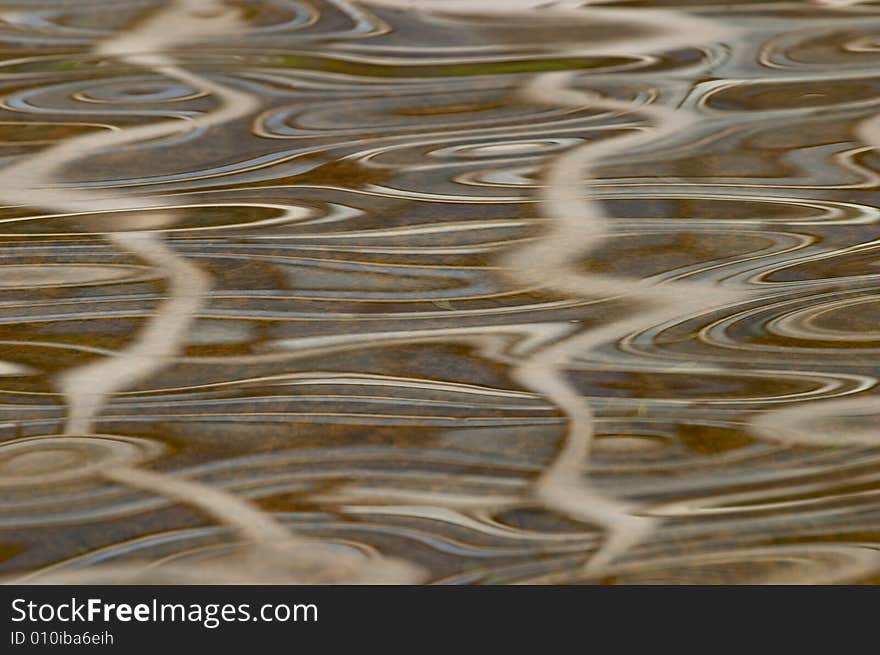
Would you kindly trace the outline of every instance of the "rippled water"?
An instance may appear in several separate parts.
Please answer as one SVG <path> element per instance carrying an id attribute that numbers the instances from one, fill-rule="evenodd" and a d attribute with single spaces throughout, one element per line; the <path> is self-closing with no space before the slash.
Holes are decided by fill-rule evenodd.
<path id="1" fill-rule="evenodd" d="M 877 393 L 880 165 L 880 10 L 871 4 L 786 2 L 590 4 L 531 0 L 308 0 L 3 0 L 0 4 L 0 500 L 0 575 L 13 582 L 111 582 L 794 583 L 880 582 L 880 397 Z"/>

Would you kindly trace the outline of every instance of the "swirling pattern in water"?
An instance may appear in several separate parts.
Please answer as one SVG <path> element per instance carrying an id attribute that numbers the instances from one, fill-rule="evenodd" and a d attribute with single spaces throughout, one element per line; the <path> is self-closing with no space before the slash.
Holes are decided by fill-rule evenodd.
<path id="1" fill-rule="evenodd" d="M 858 2 L 705 4 L 422 0 L 181 0 L 1 2 L 0 231 L 5 259 L 0 264 L 0 568 L 6 580 L 42 582 L 639 582 L 830 583 L 880 581 L 880 534 L 876 295 L 880 97 L 873 74 L 880 23 L 876 8 Z"/>

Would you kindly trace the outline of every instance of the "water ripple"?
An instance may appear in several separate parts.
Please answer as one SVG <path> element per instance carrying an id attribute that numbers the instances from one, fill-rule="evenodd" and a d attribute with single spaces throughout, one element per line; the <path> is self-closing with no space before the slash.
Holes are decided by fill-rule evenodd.
<path id="1" fill-rule="evenodd" d="M 712 4 L 429 0 L 128 0 L 0 2 L 0 242 L 0 554 L 5 581 L 68 582 L 805 583 L 872 582 L 880 576 L 880 403 L 874 359 L 880 346 L 876 224 L 880 218 L 880 90 L 874 73 L 880 46 L 880 13 L 868 2 Z"/>

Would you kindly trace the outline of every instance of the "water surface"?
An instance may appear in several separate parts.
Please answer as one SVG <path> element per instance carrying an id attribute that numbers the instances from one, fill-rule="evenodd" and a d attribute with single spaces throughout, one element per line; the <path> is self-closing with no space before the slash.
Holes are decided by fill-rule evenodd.
<path id="1" fill-rule="evenodd" d="M 597 5 L 575 2 L 200 0 L 2 0 L 0 14 L 0 572 L 6 580 L 41 582 L 837 583 L 880 582 L 880 398 L 877 393 L 880 166 L 880 14 L 874 4 L 787 2 L 632 2 Z"/>

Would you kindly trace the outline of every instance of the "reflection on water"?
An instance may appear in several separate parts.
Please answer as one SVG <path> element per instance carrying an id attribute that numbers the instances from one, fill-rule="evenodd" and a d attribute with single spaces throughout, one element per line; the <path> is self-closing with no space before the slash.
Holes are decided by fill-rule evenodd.
<path id="1" fill-rule="evenodd" d="M 880 12 L 867 3 L 633 2 L 599 5 L 566 1 L 363 0 L 3 0 L 0 4 L 0 241 L 0 574 L 9 581 L 62 582 L 838 583 L 880 581 L 880 397 L 877 392 L 880 165 Z"/>

